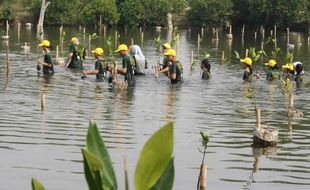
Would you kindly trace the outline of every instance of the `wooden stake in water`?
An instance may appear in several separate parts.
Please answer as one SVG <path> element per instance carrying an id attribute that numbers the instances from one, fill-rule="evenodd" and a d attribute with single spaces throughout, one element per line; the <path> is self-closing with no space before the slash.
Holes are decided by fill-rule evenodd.
<path id="1" fill-rule="evenodd" d="M 257 39 L 257 32 L 255 30 L 254 35 L 255 42 Z"/>
<path id="2" fill-rule="evenodd" d="M 265 37 L 265 30 L 266 29 L 262 28 L 262 41 L 264 41 Z"/>
<path id="3" fill-rule="evenodd" d="M 144 32 L 142 30 L 141 35 L 141 44 L 143 44 L 144 40 Z"/>
<path id="4" fill-rule="evenodd" d="M 87 52 L 91 52 L 91 35 L 89 35 L 88 42 L 89 51 Z"/>
<path id="5" fill-rule="evenodd" d="M 242 28 L 242 39 L 244 39 L 245 27 L 245 25 L 243 25 Z"/>
<path id="6" fill-rule="evenodd" d="M 223 50 L 222 53 L 221 59 L 222 63 L 225 61 L 225 52 Z"/>
<path id="7" fill-rule="evenodd" d="M 20 33 L 21 23 L 19 21 L 17 24 L 17 30 L 18 42 L 20 39 Z"/>
<path id="8" fill-rule="evenodd" d="M 248 49 L 246 49 L 245 53 L 245 57 L 248 57 Z"/>
<path id="9" fill-rule="evenodd" d="M 274 37 L 276 40 L 277 36 L 277 27 L 278 26 L 274 25 Z"/>
<path id="10" fill-rule="evenodd" d="M 190 60 L 190 65 L 189 63 L 190 67 L 190 71 L 192 71 L 192 67 L 193 63 L 194 59 L 193 61 L 194 53 L 195 52 L 191 51 Z"/>
<path id="11" fill-rule="evenodd" d="M 287 30 L 287 44 L 290 44 L 290 35 L 289 37 L 290 31 L 288 27 Z"/>
<path id="12" fill-rule="evenodd" d="M 115 46 L 117 49 L 118 43 L 118 33 L 116 29 L 115 34 Z"/>
<path id="13" fill-rule="evenodd" d="M 216 28 L 216 38 L 215 38 L 218 42 L 219 38 L 219 30 L 220 29 Z"/>
<path id="14" fill-rule="evenodd" d="M 6 22 L 6 36 L 9 36 L 9 23 L 7 19 Z"/>
<path id="15" fill-rule="evenodd" d="M 200 46 L 200 34 L 198 34 L 197 40 L 198 50 Z"/>
<path id="16" fill-rule="evenodd" d="M 199 182 L 200 186 L 199 185 L 200 189 L 201 190 L 206 190 L 207 184 L 207 164 L 202 164 L 200 168 L 200 175 L 201 173 L 200 178 L 200 184 Z"/>
<path id="17" fill-rule="evenodd" d="M 41 111 L 44 111 L 45 109 L 46 101 L 45 98 L 46 100 L 46 95 L 44 94 L 42 94 L 41 97 Z"/>
<path id="18" fill-rule="evenodd" d="M 134 40 L 135 39 L 131 38 L 131 45 L 134 45 Z"/>
<path id="19" fill-rule="evenodd" d="M 292 131 L 292 127 L 293 113 L 293 94 L 291 94 L 293 93 L 289 94 L 288 110 L 288 128 L 290 132 Z"/>
<path id="20" fill-rule="evenodd" d="M 230 24 L 229 29 L 229 34 L 226 35 L 227 39 L 232 39 L 233 38 L 232 31 L 232 26 Z"/>
<path id="21" fill-rule="evenodd" d="M 56 63 L 60 62 L 59 61 L 59 46 L 57 44 L 56 49 Z"/>
<path id="22" fill-rule="evenodd" d="M 260 108 L 256 108 L 256 127 L 258 130 L 261 126 L 261 113 Z"/>
<path id="23" fill-rule="evenodd" d="M 261 47 L 260 47 L 263 52 L 264 50 L 264 43 L 265 42 L 261 41 Z"/>
<path id="24" fill-rule="evenodd" d="M 106 37 L 106 25 L 103 26 L 104 38 Z"/>
<path id="25" fill-rule="evenodd" d="M 191 28 L 188 29 L 188 35 L 190 39 L 191 33 Z"/>
<path id="26" fill-rule="evenodd" d="M 201 35 L 203 38 L 204 34 L 204 29 L 205 28 L 201 27 Z"/>
<path id="27" fill-rule="evenodd" d="M 301 38 L 300 34 L 298 34 L 297 39 L 298 46 L 302 45 L 301 44 Z"/>

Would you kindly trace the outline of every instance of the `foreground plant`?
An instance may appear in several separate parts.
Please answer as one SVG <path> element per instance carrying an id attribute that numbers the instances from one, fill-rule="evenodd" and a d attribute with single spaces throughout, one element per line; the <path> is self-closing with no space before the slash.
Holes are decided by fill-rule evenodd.
<path id="1" fill-rule="evenodd" d="M 148 141 L 145 144 L 140 154 L 135 171 L 134 184 L 136 190 L 171 190 L 173 186 L 174 176 L 174 160 L 172 156 L 173 150 L 173 123 L 168 123 L 152 135 Z M 86 146 L 82 149 L 84 169 L 85 176 L 90 190 L 114 190 L 118 189 L 117 181 L 115 175 L 114 169 L 108 151 L 95 123 L 91 121 L 89 125 L 86 141 Z M 44 190 L 43 186 L 34 178 L 32 184 L 33 190 Z M 129 188 L 127 169 L 125 169 L 125 184 L 126 190 Z"/>

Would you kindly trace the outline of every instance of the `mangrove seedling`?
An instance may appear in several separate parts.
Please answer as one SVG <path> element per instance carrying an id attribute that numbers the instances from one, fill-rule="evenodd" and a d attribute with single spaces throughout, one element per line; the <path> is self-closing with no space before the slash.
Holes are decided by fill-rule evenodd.
<path id="1" fill-rule="evenodd" d="M 45 190 L 45 189 L 42 185 L 36 178 L 32 178 L 31 182 L 32 188 L 32 190 Z"/>
<path id="2" fill-rule="evenodd" d="M 201 184 L 201 179 L 203 172 L 203 167 L 205 162 L 206 148 L 207 150 L 210 135 L 206 134 L 208 133 L 202 133 L 204 132 L 200 131 L 200 134 L 202 141 L 203 150 L 199 150 L 201 149 L 198 150 L 203 154 L 203 156 L 201 164 L 199 176 L 197 186 L 197 190 L 199 190 L 199 188 Z"/>

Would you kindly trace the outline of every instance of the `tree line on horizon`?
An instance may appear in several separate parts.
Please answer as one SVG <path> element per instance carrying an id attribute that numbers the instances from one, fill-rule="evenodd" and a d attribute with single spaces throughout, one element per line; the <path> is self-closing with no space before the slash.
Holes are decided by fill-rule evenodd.
<path id="1" fill-rule="evenodd" d="M 245 24 L 255 27 L 263 25 L 269 27 L 276 25 L 281 28 L 289 27 L 299 30 L 309 31 L 310 21 L 310 0 L 168 0 L 73 0 L 49 0 L 50 4 L 47 9 L 44 24 L 49 25 L 98 25 L 101 17 L 102 24 L 107 26 L 142 27 L 167 26 L 167 15 L 171 13 L 173 21 L 175 21 L 182 17 L 181 25 L 189 27 L 204 27 L 208 26 L 215 27 L 226 27 L 232 24 L 237 25 Z M 8 20 L 11 22 L 18 20 L 32 22 L 36 23 L 40 12 L 41 0 L 0 0 L 0 21 Z"/>

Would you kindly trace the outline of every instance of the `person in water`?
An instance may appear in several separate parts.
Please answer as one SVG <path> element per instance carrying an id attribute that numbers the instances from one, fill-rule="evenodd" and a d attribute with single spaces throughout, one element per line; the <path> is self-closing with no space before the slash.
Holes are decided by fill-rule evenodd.
<path id="1" fill-rule="evenodd" d="M 167 77 L 171 79 L 170 80 L 172 84 L 181 83 L 183 82 L 183 67 L 181 63 L 176 59 L 176 51 L 172 49 L 170 49 L 164 54 L 167 56 L 168 60 L 169 61 L 167 66 L 168 70 L 168 74 Z M 157 77 L 159 73 L 161 73 L 166 72 L 164 68 L 163 70 L 158 71 L 158 73 L 156 73 Z"/>
<path id="2" fill-rule="evenodd" d="M 104 55 L 104 50 L 101 48 L 97 48 L 91 52 L 94 54 L 96 60 L 95 63 L 95 69 L 93 70 L 83 70 L 82 72 L 83 76 L 81 78 L 83 79 L 87 77 L 87 75 L 96 75 L 96 79 L 98 80 L 102 80 L 106 78 L 107 78 L 107 76 L 109 68 L 108 64 L 106 63 L 103 57 Z"/>
<path id="3" fill-rule="evenodd" d="M 294 77 L 294 68 L 293 64 L 289 63 L 286 63 L 288 64 L 282 66 L 283 74 L 283 78 L 287 80 L 288 79 L 291 81 L 293 81 Z"/>
<path id="4" fill-rule="evenodd" d="M 134 86 L 135 84 L 134 73 L 135 75 L 135 62 L 133 58 L 129 53 L 129 50 L 127 46 L 128 45 L 122 44 L 120 45 L 119 45 L 117 50 L 114 51 L 119 53 L 119 54 L 122 58 L 122 67 L 121 69 L 117 69 L 117 74 L 121 74 L 124 75 L 125 79 L 125 82 L 127 82 L 128 86 Z"/>
<path id="5" fill-rule="evenodd" d="M 141 50 L 139 46 L 137 45 L 133 45 L 131 46 L 130 47 L 130 53 L 134 59 L 136 64 L 135 71 L 135 75 L 145 75 L 145 69 L 147 69 L 147 63 L 146 59 Z"/>
<path id="6" fill-rule="evenodd" d="M 39 59 L 37 68 L 39 72 L 40 68 L 41 69 L 40 65 L 42 65 L 43 68 L 42 69 L 43 74 L 49 74 L 54 73 L 54 66 L 52 62 L 52 55 L 49 48 L 50 48 L 50 42 L 47 40 L 43 40 L 39 45 L 42 49 L 44 57 L 41 59 Z"/>
<path id="7" fill-rule="evenodd" d="M 302 63 L 298 61 L 299 62 L 295 62 L 293 63 L 294 69 L 294 79 L 296 83 L 297 87 L 300 87 L 300 85 L 303 80 L 304 75 L 304 71 Z"/>
<path id="8" fill-rule="evenodd" d="M 201 63 L 202 77 L 202 79 L 207 80 L 211 78 L 211 74 L 210 69 L 211 71 L 211 65 L 208 59 L 203 59 Z"/>
<path id="9" fill-rule="evenodd" d="M 268 68 L 266 76 L 266 79 L 269 81 L 273 81 L 274 79 L 278 79 L 279 77 L 278 69 L 276 61 L 273 59 L 270 60 L 266 63 L 265 64 Z"/>
<path id="10" fill-rule="evenodd" d="M 248 57 L 247 57 L 243 59 L 240 59 L 240 61 L 243 65 L 244 72 L 243 75 L 243 80 L 247 82 L 251 82 L 252 80 L 253 69 L 252 68 L 252 59 Z"/>
<path id="11" fill-rule="evenodd" d="M 168 65 L 169 61 L 167 56 L 165 54 L 167 51 L 171 49 L 171 47 L 169 43 L 166 43 L 162 45 L 162 53 L 164 54 L 163 63 L 161 64 L 160 65 L 158 70 L 162 72 L 159 73 L 164 73 L 167 77 L 168 75 L 169 69 Z M 157 70 L 157 75 L 155 72 L 155 76 L 158 76 L 158 72 Z"/>
<path id="12" fill-rule="evenodd" d="M 68 68 L 75 69 L 83 69 L 83 60 L 84 48 L 82 48 L 77 37 L 73 37 L 71 40 L 71 43 L 68 56 L 66 67 Z"/>

